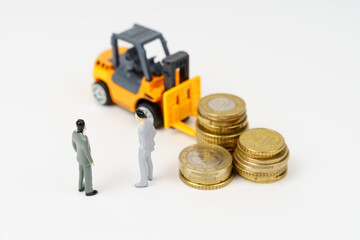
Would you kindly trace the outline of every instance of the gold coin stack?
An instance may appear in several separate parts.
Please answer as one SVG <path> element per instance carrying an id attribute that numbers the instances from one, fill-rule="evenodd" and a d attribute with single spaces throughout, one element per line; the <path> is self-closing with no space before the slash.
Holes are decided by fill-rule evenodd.
<path id="1" fill-rule="evenodd" d="M 287 164 L 289 156 L 289 151 L 282 136 L 275 131 L 263 128 L 256 128 L 247 130 L 241 134 L 237 144 L 237 147 L 233 154 L 233 161 L 236 171 L 243 177 L 251 181 L 262 183 L 269 183 L 277 181 L 285 177 L 287 172 Z"/>
<path id="2" fill-rule="evenodd" d="M 201 144 L 205 143 L 218 145 L 223 147 L 230 151 L 234 151 L 238 139 L 241 133 L 248 128 L 248 124 L 246 112 L 246 105 L 243 99 L 230 94 L 212 94 L 203 98 L 199 101 L 197 110 L 196 135 L 197 142 Z"/>
<path id="3" fill-rule="evenodd" d="M 187 185 L 194 188 L 204 190 L 211 190 L 218 189 L 225 186 L 230 183 L 233 177 L 232 166 L 232 156 L 227 150 L 217 145 L 205 144 L 195 144 L 184 149 L 179 156 L 179 178 Z"/>

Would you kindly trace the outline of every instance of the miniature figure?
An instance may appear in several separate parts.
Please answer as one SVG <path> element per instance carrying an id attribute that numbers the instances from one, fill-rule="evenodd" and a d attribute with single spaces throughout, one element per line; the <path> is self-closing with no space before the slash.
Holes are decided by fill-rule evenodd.
<path id="1" fill-rule="evenodd" d="M 151 153 L 154 149 L 155 144 L 154 139 L 156 131 L 151 120 L 147 118 L 143 110 L 138 108 L 135 113 L 135 117 L 139 124 L 138 133 L 140 145 L 139 152 L 139 164 L 141 176 L 141 180 L 134 186 L 139 188 L 142 187 L 147 187 L 148 183 L 148 180 L 152 181 L 153 173 L 153 167 L 151 157 Z"/>
<path id="2" fill-rule="evenodd" d="M 76 120 L 77 131 L 73 131 L 72 136 L 72 145 L 74 149 L 77 153 L 77 160 L 79 164 L 79 192 L 85 191 L 86 196 L 92 196 L 98 194 L 97 190 L 93 190 L 92 181 L 92 171 L 91 166 L 95 167 L 93 160 L 91 156 L 91 151 L 87 136 L 83 134 L 86 129 L 85 122 L 81 119 Z M 83 182 L 85 176 L 85 187 Z"/>

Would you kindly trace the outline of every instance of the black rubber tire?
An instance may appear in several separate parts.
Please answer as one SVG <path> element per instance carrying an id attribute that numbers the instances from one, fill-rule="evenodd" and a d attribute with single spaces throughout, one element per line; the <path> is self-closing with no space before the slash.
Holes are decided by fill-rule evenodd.
<path id="1" fill-rule="evenodd" d="M 107 85 L 102 81 L 98 81 L 93 84 L 93 93 L 95 98 L 99 104 L 104 105 L 111 105 L 112 103 L 112 102 Z M 100 102 L 96 97 L 94 92 L 94 88 L 97 87 L 95 86 L 100 87 L 104 90 L 106 97 L 105 101 Z"/>
<path id="2" fill-rule="evenodd" d="M 152 116 L 150 116 L 154 119 L 154 123 L 153 124 L 155 128 L 157 128 L 163 125 L 163 120 L 162 113 L 160 108 L 157 104 L 150 102 L 142 102 L 136 107 L 139 108 L 144 108 L 148 109 Z M 146 111 L 145 114 L 147 115 Z M 149 115 L 148 117 L 150 117 Z"/>

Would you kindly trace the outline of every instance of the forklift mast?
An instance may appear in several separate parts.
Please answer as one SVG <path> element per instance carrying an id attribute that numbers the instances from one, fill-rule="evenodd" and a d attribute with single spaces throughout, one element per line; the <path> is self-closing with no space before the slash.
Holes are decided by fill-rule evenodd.
<path id="1" fill-rule="evenodd" d="M 181 51 L 166 57 L 163 61 L 163 69 L 164 79 L 165 91 L 169 90 L 170 89 L 188 79 L 189 79 L 189 56 L 186 52 L 182 51 Z M 178 83 L 176 83 L 176 70 L 179 69 L 180 74 L 180 78 Z"/>

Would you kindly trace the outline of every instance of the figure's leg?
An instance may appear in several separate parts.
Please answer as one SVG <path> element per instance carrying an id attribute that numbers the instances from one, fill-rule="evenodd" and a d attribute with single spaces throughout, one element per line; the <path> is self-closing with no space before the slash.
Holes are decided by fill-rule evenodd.
<path id="1" fill-rule="evenodd" d="M 85 192 L 86 194 L 90 193 L 94 191 L 93 189 L 92 182 L 92 171 L 91 166 L 87 166 L 85 167 L 84 165 L 83 170 L 84 168 L 85 182 Z"/>
<path id="2" fill-rule="evenodd" d="M 84 183 L 83 185 L 84 172 L 83 168 L 79 163 L 79 179 L 78 188 L 80 192 L 84 191 Z"/>
<path id="3" fill-rule="evenodd" d="M 153 177 L 153 166 L 151 157 L 151 153 L 147 156 L 147 160 L 148 174 L 148 180 L 150 180 L 151 181 Z"/>
<path id="4" fill-rule="evenodd" d="M 147 173 L 146 160 L 145 153 L 141 150 L 139 150 L 139 163 L 141 178 L 140 182 L 134 185 L 137 187 L 147 187 L 148 183 L 148 177 Z"/>

